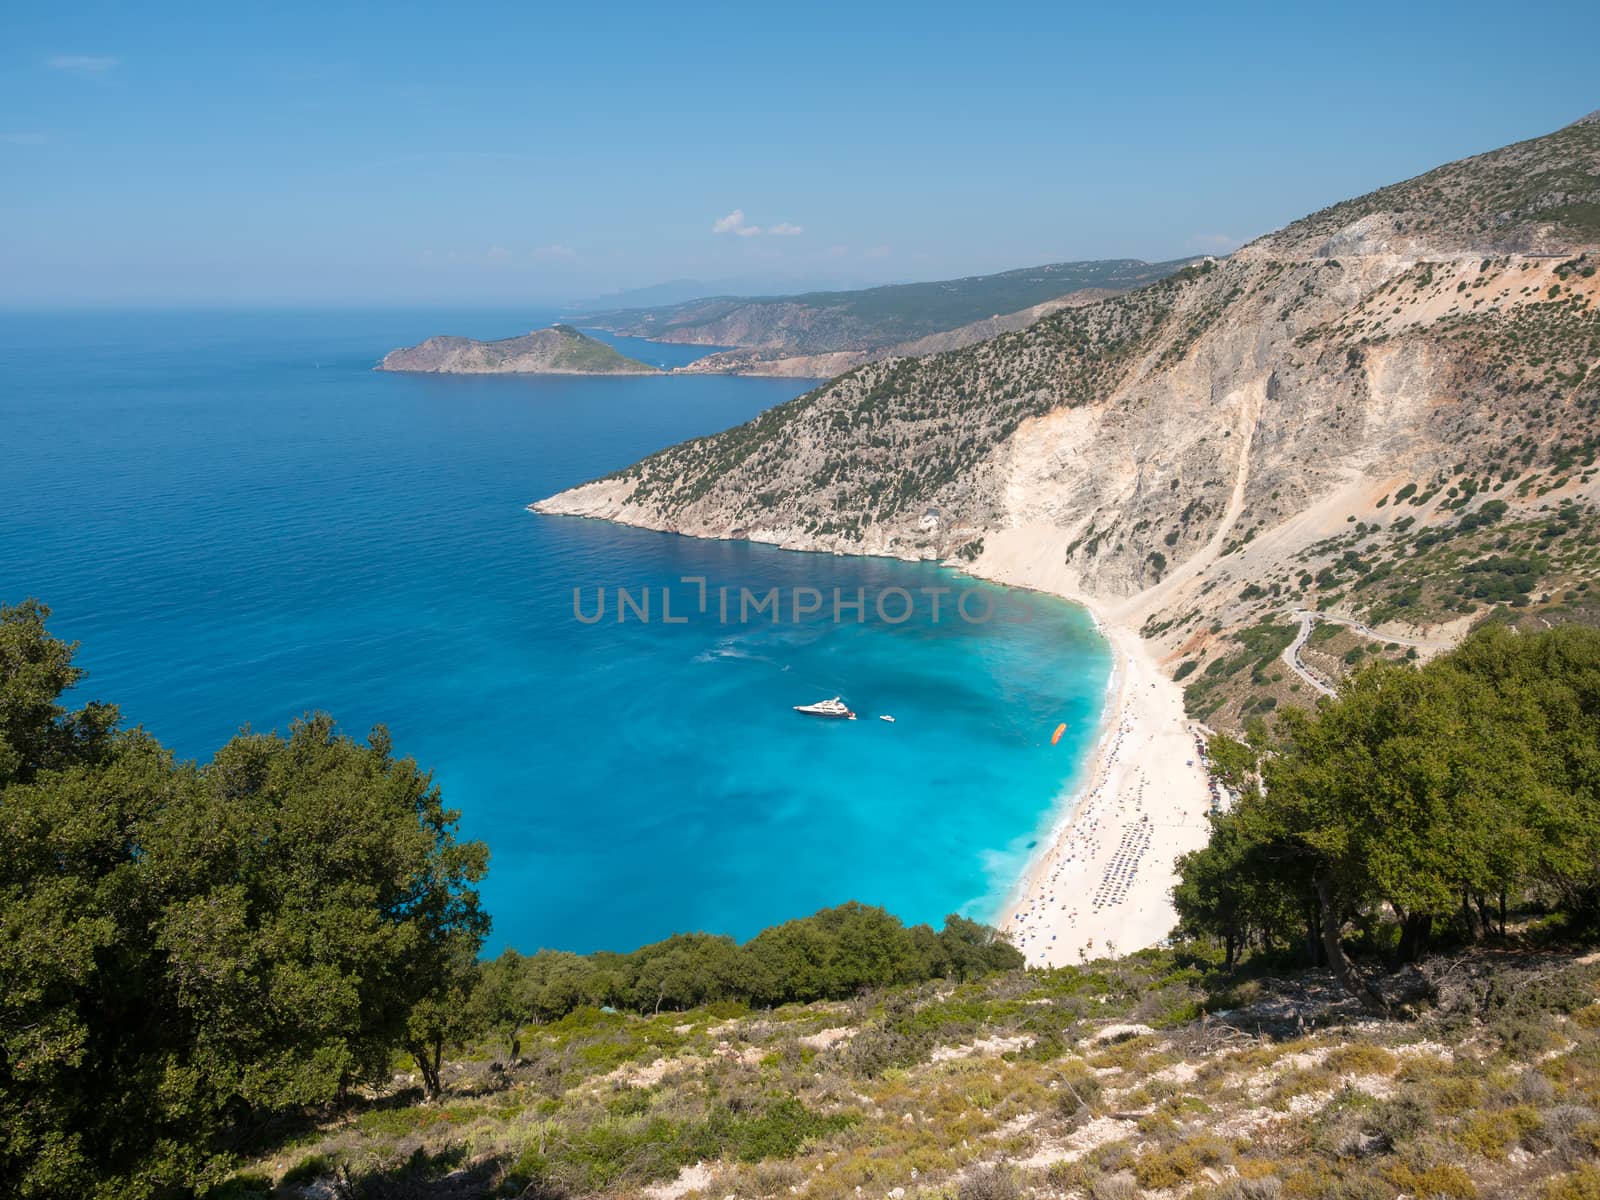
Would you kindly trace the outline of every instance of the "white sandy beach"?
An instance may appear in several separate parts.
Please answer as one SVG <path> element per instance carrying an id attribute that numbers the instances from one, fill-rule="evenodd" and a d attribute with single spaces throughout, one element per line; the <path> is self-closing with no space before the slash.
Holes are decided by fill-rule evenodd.
<path id="1" fill-rule="evenodd" d="M 1113 649 L 1114 668 L 1101 731 L 1076 793 L 1063 805 L 1059 821 L 1008 900 L 1000 922 L 1032 965 L 1066 965 L 1156 945 L 1170 934 L 1177 920 L 1171 900 L 1175 859 L 1207 842 L 1211 792 L 1196 728 L 1185 718 L 1181 687 L 1163 672 L 1130 620 L 1103 611 L 1051 570 L 1032 570 L 1028 544 L 999 547 L 979 569 L 987 578 L 1053 592 L 1088 608 Z"/>

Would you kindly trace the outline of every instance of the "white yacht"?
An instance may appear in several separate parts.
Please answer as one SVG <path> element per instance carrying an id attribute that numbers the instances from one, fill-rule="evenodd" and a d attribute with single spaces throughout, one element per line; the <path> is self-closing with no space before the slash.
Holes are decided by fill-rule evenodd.
<path id="1" fill-rule="evenodd" d="M 843 703 L 841 697 L 836 697 L 808 705 L 794 706 L 794 711 L 802 714 L 829 718 L 855 720 L 857 715 Z"/>

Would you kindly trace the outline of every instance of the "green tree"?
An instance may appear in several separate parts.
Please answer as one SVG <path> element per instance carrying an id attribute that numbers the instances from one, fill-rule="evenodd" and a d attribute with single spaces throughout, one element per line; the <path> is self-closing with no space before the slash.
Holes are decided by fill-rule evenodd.
<path id="1" fill-rule="evenodd" d="M 790 1001 L 808 1002 L 833 996 L 830 968 L 835 940 L 820 924 L 809 919 L 794 920 L 763 930 L 747 944 L 746 951 L 755 964 L 759 990 L 755 998 L 759 1003 L 774 1004 Z"/>
<path id="2" fill-rule="evenodd" d="M 414 1000 L 407 1016 L 404 1045 L 416 1064 L 422 1077 L 425 1097 L 431 1101 L 443 1093 L 442 1068 L 445 1049 L 451 1045 L 461 1044 L 483 1031 L 476 1021 L 471 997 L 479 976 L 475 955 L 481 938 L 460 932 L 451 938 L 443 966 L 432 990 Z"/>
<path id="3" fill-rule="evenodd" d="M 460 963 L 474 954 L 487 926 L 473 887 L 487 864 L 483 846 L 454 840 L 454 822 L 430 779 L 409 760 L 397 760 L 381 727 L 363 746 L 337 734 L 326 716 L 297 723 L 288 736 L 241 734 L 204 766 L 180 763 L 142 731 L 118 732 L 107 705 L 66 713 L 58 691 L 79 679 L 69 648 L 49 637 L 37 605 L 0 611 L 0 668 L 8 783 L 0 793 L 0 1190 L 22 1196 L 141 1196 L 214 1181 L 226 1165 L 225 1141 L 242 1117 L 336 1099 L 353 1082 L 386 1076 L 390 1052 L 416 1037 L 417 1016 L 461 987 Z"/>
<path id="4" fill-rule="evenodd" d="M 630 958 L 632 981 L 629 991 L 629 1003 L 642 1011 L 658 1011 L 663 1007 L 680 1010 L 712 1001 L 748 994 L 744 979 L 745 962 L 732 938 L 702 934 L 679 934 L 636 951 Z"/>
<path id="5" fill-rule="evenodd" d="M 1207 845 L 1181 857 L 1177 864 L 1179 881 L 1173 890 L 1174 906 L 1179 918 L 1179 930 L 1187 937 L 1213 938 L 1223 944 L 1225 954 L 1224 969 L 1232 971 L 1248 938 L 1250 927 L 1248 881 L 1245 875 L 1247 845 L 1241 836 L 1237 816 L 1217 813 L 1211 817 L 1212 831 Z"/>
<path id="6" fill-rule="evenodd" d="M 48 636 L 45 626 L 51 610 L 30 599 L 17 606 L 0 606 L 0 790 L 13 782 L 28 782 L 39 770 L 91 761 L 104 753 L 119 716 L 115 706 L 94 701 L 75 711 L 69 711 L 58 702 L 61 695 L 84 678 L 84 672 L 72 663 L 77 646 Z"/>
<path id="7" fill-rule="evenodd" d="M 498 1038 L 506 1048 L 508 1058 L 514 1061 L 520 1056 L 522 1034 L 537 1018 L 527 961 L 516 950 L 507 948 L 499 957 L 482 965 L 467 1002 L 468 1020 L 471 1028 Z"/>
<path id="8" fill-rule="evenodd" d="M 854 901 L 820 912 L 813 917 L 836 940 L 828 968 L 830 993 L 835 996 L 847 995 L 860 990 L 907 981 L 916 977 L 918 964 L 914 946 L 901 922 L 882 908 L 867 906 Z"/>
<path id="9" fill-rule="evenodd" d="M 960 982 L 999 970 L 1018 969 L 1025 964 L 1024 956 L 994 928 L 954 914 L 948 914 L 945 919 L 943 928 L 937 936 L 937 943 L 942 955 L 940 969 Z"/>
<path id="10" fill-rule="evenodd" d="M 1312 712 L 1286 710 L 1274 738 L 1258 743 L 1258 767 L 1239 744 L 1220 741 L 1212 760 L 1243 791 L 1235 811 L 1214 823 L 1210 845 L 1182 861 L 1176 897 L 1184 929 L 1235 942 L 1269 926 L 1273 912 L 1303 896 L 1319 950 L 1353 990 L 1378 1004 L 1343 950 L 1343 929 L 1352 916 L 1374 921 L 1391 912 L 1400 924 L 1399 954 L 1406 959 L 1421 953 L 1438 922 L 1458 920 L 1465 936 L 1481 937 L 1491 926 L 1494 905 L 1503 927 L 1506 897 L 1533 884 L 1558 889 L 1580 904 L 1596 894 L 1596 851 L 1600 849 L 1600 632 L 1566 626 L 1533 636 L 1490 628 L 1423 668 L 1375 661 L 1351 677 L 1336 698 Z"/>

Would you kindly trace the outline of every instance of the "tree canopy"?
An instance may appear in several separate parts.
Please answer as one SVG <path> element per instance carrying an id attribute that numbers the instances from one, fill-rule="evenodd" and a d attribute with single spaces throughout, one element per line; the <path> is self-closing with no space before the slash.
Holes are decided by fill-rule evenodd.
<path id="1" fill-rule="evenodd" d="M 110 705 L 63 708 L 60 695 L 82 679 L 70 646 L 48 636 L 42 605 L 0 609 L 0 1139 L 0 1191 L 25 1196 L 138 1196 L 207 1183 L 221 1170 L 224 1134 L 244 1116 L 333 1100 L 354 1083 L 386 1077 L 393 1048 L 416 1041 L 415 1016 L 458 986 L 488 926 L 473 886 L 487 867 L 484 846 L 454 838 L 455 821 L 428 775 L 408 759 L 397 759 L 381 726 L 362 745 L 338 733 L 325 715 L 297 722 L 287 735 L 241 733 L 204 765 L 181 762 L 141 729 L 122 730 Z"/>
<path id="2" fill-rule="evenodd" d="M 472 999 L 472 1027 L 497 1037 L 514 1059 L 526 1028 L 557 1019 L 583 1007 L 617 1007 L 646 1013 L 687 1009 L 718 1001 L 759 1006 L 849 997 L 870 989 L 945 977 L 961 980 L 1024 965 L 1023 955 L 992 928 L 951 913 L 939 932 L 926 925 L 907 926 L 883 909 L 851 902 L 763 930 L 743 945 L 726 936 L 681 933 L 628 953 L 599 952 L 588 956 L 544 949 L 530 956 L 509 949 L 484 966 Z"/>
<path id="3" fill-rule="evenodd" d="M 70 710 L 62 698 L 85 678 L 70 646 L 47 632 L 48 609 L 34 602 L 0 609 L 0 1197 L 141 1197 L 203 1193 L 225 1177 L 240 1137 L 269 1117 L 341 1101 L 357 1083 L 387 1083 L 402 1050 L 414 1060 L 428 1095 L 438 1095 L 445 1048 L 487 1035 L 503 1039 L 515 1057 L 521 1030 L 595 1004 L 652 1012 L 723 1001 L 760 1005 L 848 996 L 871 987 L 1020 966 L 1023 957 L 990 928 L 952 914 L 941 931 L 904 924 L 881 909 L 851 902 L 765 931 L 744 944 L 704 933 L 680 934 L 628 953 L 507 952 L 488 964 L 477 959 L 488 925 L 475 886 L 488 868 L 485 846 L 455 837 L 457 819 L 426 772 L 395 753 L 383 726 L 358 743 L 319 713 L 294 723 L 286 735 L 241 732 L 204 763 L 182 762 L 143 729 L 123 729 L 115 706 L 92 702 Z"/>
<path id="4" fill-rule="evenodd" d="M 1209 845 L 1181 860 L 1175 898 L 1185 932 L 1219 937 L 1232 953 L 1246 944 L 1285 945 L 1298 915 L 1312 958 L 1325 958 L 1355 984 L 1339 942 L 1347 920 L 1391 914 L 1400 932 L 1395 954 L 1404 959 L 1419 955 L 1440 922 L 1458 922 L 1465 936 L 1481 936 L 1510 897 L 1537 890 L 1575 908 L 1593 908 L 1600 888 L 1600 631 L 1568 625 L 1530 636 L 1494 626 L 1423 667 L 1375 661 L 1314 712 L 1283 711 L 1272 737 L 1245 744 L 1221 738 L 1212 745 L 1215 768 L 1240 798 L 1231 811 L 1215 816 Z"/>

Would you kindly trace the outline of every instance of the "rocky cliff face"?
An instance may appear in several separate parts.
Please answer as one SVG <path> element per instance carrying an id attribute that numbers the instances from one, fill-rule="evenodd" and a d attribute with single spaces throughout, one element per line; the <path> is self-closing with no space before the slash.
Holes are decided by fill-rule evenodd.
<path id="1" fill-rule="evenodd" d="M 541 512 L 581 514 L 708 537 L 744 537 L 794 548 L 960 560 L 982 575 L 1088 596 L 1144 625 L 1175 667 L 1230 653 L 1229 637 L 1308 603 L 1390 608 L 1403 581 L 1412 607 L 1378 615 L 1419 625 L 1455 617 L 1414 568 L 1438 549 L 1426 531 L 1483 557 L 1520 549 L 1521 540 L 1482 545 L 1490 524 L 1511 530 L 1560 504 L 1593 505 L 1600 404 L 1600 124 L 1590 119 L 1549 136 L 1468 160 L 1310 216 L 1230 257 L 949 354 L 871 363 L 729 432 L 667 449 L 626 470 L 534 505 Z M 1543 579 L 1556 569 L 1553 549 L 1572 548 L 1566 581 L 1582 575 L 1588 525 L 1576 518 L 1529 551 L 1544 555 Z"/>
<path id="2" fill-rule="evenodd" d="M 637 374 L 657 373 L 655 368 L 622 355 L 609 346 L 569 326 L 559 325 L 517 337 L 493 341 L 451 336 L 434 336 L 415 346 L 390 351 L 376 369 L 386 371 L 442 373 Z"/>

